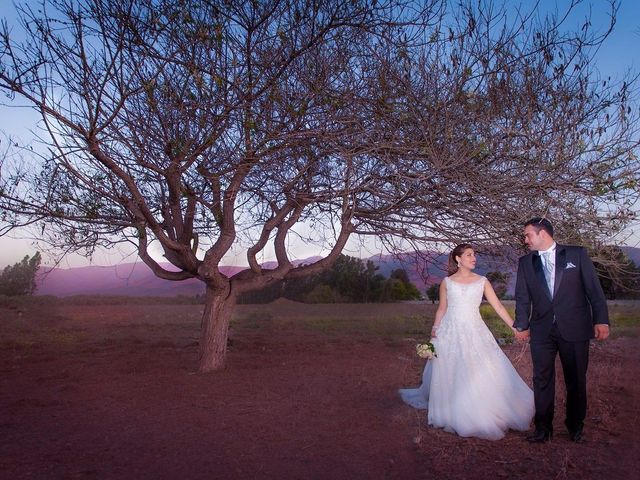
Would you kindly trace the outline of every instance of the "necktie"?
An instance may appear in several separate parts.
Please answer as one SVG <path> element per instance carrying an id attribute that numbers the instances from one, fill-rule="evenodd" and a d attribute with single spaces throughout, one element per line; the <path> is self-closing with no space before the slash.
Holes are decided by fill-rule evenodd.
<path id="1" fill-rule="evenodd" d="M 555 252 L 545 252 L 541 254 L 543 266 L 544 273 L 548 288 L 553 297 L 554 285 L 554 274 L 551 255 Z"/>

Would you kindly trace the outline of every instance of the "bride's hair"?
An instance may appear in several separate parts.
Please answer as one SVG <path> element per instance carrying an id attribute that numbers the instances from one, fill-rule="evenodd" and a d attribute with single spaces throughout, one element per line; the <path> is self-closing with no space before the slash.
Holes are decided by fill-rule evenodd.
<path id="1" fill-rule="evenodd" d="M 458 271 L 458 265 L 455 257 L 460 257 L 464 252 L 465 250 L 469 249 L 473 249 L 472 245 L 467 243 L 463 243 L 456 246 L 451 252 L 449 256 L 448 263 L 448 276 L 452 275 Z"/>

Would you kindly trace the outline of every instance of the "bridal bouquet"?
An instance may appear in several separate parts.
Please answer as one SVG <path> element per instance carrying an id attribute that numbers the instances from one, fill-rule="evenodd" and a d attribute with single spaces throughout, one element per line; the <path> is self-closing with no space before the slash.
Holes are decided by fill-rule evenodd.
<path id="1" fill-rule="evenodd" d="M 433 359 L 431 358 L 437 357 L 436 350 L 435 352 L 435 347 L 432 342 L 426 342 L 428 343 L 420 344 L 416 345 L 416 351 L 418 356 L 422 358 Z"/>

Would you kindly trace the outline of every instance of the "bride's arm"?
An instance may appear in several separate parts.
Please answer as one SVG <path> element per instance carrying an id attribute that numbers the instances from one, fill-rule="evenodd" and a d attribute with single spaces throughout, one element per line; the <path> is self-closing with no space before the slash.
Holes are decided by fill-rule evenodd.
<path id="1" fill-rule="evenodd" d="M 431 333 L 431 337 L 437 337 L 437 330 L 447 309 L 447 300 L 446 283 L 444 278 L 440 285 L 439 290 L 439 305 L 436 312 L 434 322 Z"/>
<path id="2" fill-rule="evenodd" d="M 504 322 L 508 326 L 513 330 L 513 321 L 511 317 L 496 295 L 492 286 L 490 282 L 487 279 L 484 283 L 484 295 L 489 303 Z"/>

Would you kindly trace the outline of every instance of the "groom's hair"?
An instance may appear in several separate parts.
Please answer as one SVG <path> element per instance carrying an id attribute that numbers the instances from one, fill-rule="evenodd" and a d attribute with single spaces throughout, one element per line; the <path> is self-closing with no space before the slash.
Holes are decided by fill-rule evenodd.
<path id="1" fill-rule="evenodd" d="M 530 225 L 534 227 L 538 234 L 541 230 L 545 230 L 553 238 L 553 227 L 551 223 L 548 219 L 540 217 L 536 217 L 527 221 L 524 225 L 525 227 Z"/>

